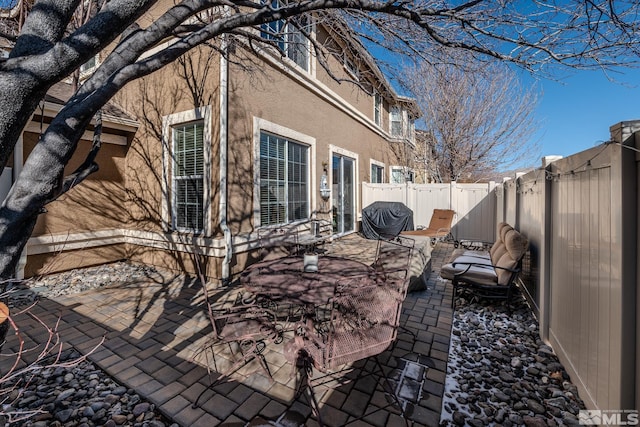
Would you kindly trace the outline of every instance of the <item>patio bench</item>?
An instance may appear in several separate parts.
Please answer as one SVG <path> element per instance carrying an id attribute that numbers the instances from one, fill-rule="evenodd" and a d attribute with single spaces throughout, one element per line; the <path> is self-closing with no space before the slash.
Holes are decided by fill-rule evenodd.
<path id="1" fill-rule="evenodd" d="M 498 228 L 498 238 L 488 251 L 478 251 L 465 248 L 456 249 L 447 263 L 441 269 L 441 277 L 452 281 L 453 289 L 452 306 L 455 307 L 455 302 L 458 292 L 466 292 L 480 297 L 492 299 L 504 299 L 508 301 L 512 295 L 516 279 L 521 269 L 522 260 L 528 249 L 528 239 L 507 223 L 499 223 Z"/>

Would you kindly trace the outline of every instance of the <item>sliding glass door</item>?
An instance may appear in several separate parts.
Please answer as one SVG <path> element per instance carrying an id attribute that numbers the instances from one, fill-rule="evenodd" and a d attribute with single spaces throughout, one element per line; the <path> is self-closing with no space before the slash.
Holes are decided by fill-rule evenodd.
<path id="1" fill-rule="evenodd" d="M 355 230 L 355 160 L 335 153 L 332 158 L 332 180 L 333 187 L 332 196 L 333 218 L 333 231 L 337 234 L 341 234 Z"/>

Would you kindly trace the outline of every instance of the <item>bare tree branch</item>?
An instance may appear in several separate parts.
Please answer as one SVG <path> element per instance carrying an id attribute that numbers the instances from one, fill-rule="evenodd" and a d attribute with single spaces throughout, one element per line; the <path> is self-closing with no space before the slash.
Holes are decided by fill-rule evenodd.
<path id="1" fill-rule="evenodd" d="M 88 3 L 77 0 L 39 0 L 26 17 L 9 58 L 0 62 L 0 166 L 5 166 L 20 135 L 49 88 L 67 77 L 100 51 L 106 57 L 94 74 L 80 86 L 74 95 L 52 121 L 26 162 L 23 171 L 0 211 L 0 277 L 9 275 L 42 207 L 68 186 L 63 184 L 64 167 L 75 151 L 81 136 L 95 114 L 128 83 L 157 71 L 203 44 L 215 45 L 221 36 L 229 34 L 247 46 L 271 43 L 261 35 L 261 25 L 280 20 L 294 21 L 301 15 L 312 21 L 320 11 L 333 11 L 358 31 L 353 36 L 355 40 L 362 38 L 398 53 L 430 60 L 433 64 L 450 62 L 458 51 L 470 52 L 475 60 L 497 60 L 513 63 L 530 71 L 549 73 L 559 64 L 579 68 L 606 68 L 616 65 L 637 63 L 640 41 L 637 36 L 639 0 L 592 0 L 509 2 L 494 0 L 455 2 L 428 0 L 403 1 L 371 0 L 298 0 L 278 3 L 243 0 L 181 0 L 168 7 L 156 0 L 112 0 L 98 3 L 86 14 L 77 8 Z M 314 40 L 313 47 L 321 66 L 330 67 L 319 44 Z M 475 146 L 468 152 L 487 158 L 487 151 Z M 154 16 L 148 23 L 139 18 L 153 10 Z M 352 79 L 364 88 L 371 82 Z M 451 155 L 449 162 L 453 165 L 460 160 Z M 8 230 L 21 230 L 21 237 Z M 79 171 L 75 181 L 84 174 Z"/>
<path id="2" fill-rule="evenodd" d="M 406 84 L 415 95 L 424 114 L 423 118 L 427 131 L 421 133 L 417 141 L 417 157 L 415 166 L 418 173 L 426 181 L 436 182 L 466 180 L 474 181 L 484 178 L 488 173 L 513 166 L 523 159 L 530 159 L 537 155 L 537 145 L 531 138 L 537 127 L 533 114 L 537 101 L 534 89 L 525 90 L 521 87 L 513 72 L 503 66 L 495 65 L 487 68 L 463 69 L 454 65 L 423 65 L 405 70 L 404 75 L 411 76 Z"/>

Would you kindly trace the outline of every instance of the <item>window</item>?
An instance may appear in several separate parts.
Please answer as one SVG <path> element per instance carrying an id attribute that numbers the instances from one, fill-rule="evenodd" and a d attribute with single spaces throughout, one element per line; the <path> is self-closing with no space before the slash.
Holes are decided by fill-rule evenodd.
<path id="1" fill-rule="evenodd" d="M 415 119 L 413 119 L 410 115 L 409 120 L 408 119 L 406 125 L 405 135 L 410 141 L 415 142 Z"/>
<path id="2" fill-rule="evenodd" d="M 344 55 L 344 66 L 347 71 L 350 75 L 356 79 L 358 79 L 359 71 L 357 67 L 355 62 L 348 57 L 346 53 Z"/>
<path id="3" fill-rule="evenodd" d="M 261 226 L 281 224 L 309 218 L 309 158 L 309 147 L 266 132 L 260 132 L 260 214 Z"/>
<path id="4" fill-rule="evenodd" d="M 162 227 L 165 232 L 179 231 L 210 236 L 212 232 L 211 227 L 211 114 L 211 106 L 202 106 L 195 109 L 173 113 L 162 118 L 162 145 L 163 149 L 162 162 L 162 196 L 161 201 Z"/>
<path id="5" fill-rule="evenodd" d="M 203 121 L 192 123 L 174 126 L 172 130 L 173 164 L 172 183 L 173 191 L 172 216 L 174 229 L 196 232 L 201 232 L 204 228 L 204 170 L 204 137 L 204 126 Z"/>
<path id="6" fill-rule="evenodd" d="M 403 135 L 402 120 L 402 111 L 399 106 L 393 106 L 390 110 L 390 132 L 392 136 L 397 136 L 399 137 Z"/>
<path id="7" fill-rule="evenodd" d="M 83 74 L 89 73 L 91 72 L 95 69 L 98 64 L 98 55 L 94 56 L 82 65 L 81 65 L 80 69 L 80 73 Z"/>
<path id="8" fill-rule="evenodd" d="M 371 183 L 383 183 L 384 181 L 384 167 L 376 164 L 371 164 Z"/>
<path id="9" fill-rule="evenodd" d="M 305 71 L 309 71 L 309 42 L 301 29 L 307 32 L 310 26 L 307 18 L 303 16 L 292 18 L 288 21 L 284 20 L 280 20 L 262 24 L 261 29 L 261 37 L 274 42 L 283 55 L 290 59 Z M 278 0 L 273 0 L 270 5 L 275 9 L 279 8 L 282 3 Z"/>
<path id="10" fill-rule="evenodd" d="M 391 167 L 391 183 L 397 183 L 414 182 L 414 171 L 406 167 L 399 166 Z"/>
<path id="11" fill-rule="evenodd" d="M 376 124 L 376 125 L 381 126 L 382 122 L 382 96 L 377 92 L 375 92 L 374 97 L 374 120 Z"/>

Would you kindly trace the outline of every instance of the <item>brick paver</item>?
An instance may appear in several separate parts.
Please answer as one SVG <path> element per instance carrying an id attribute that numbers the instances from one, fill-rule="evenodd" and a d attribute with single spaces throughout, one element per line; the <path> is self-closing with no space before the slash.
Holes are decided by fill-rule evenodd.
<path id="1" fill-rule="evenodd" d="M 276 383 L 246 367 L 222 384 L 206 391 L 200 409 L 190 408 L 199 393 L 211 383 L 203 358 L 194 359 L 195 353 L 212 332 L 205 314 L 204 300 L 197 284 L 168 274 L 165 285 L 154 282 L 130 283 L 121 288 L 107 288 L 61 297 L 57 300 L 42 300 L 32 311 L 39 316 L 54 321 L 60 316 L 60 336 L 82 351 L 90 351 L 104 335 L 106 341 L 89 356 L 119 382 L 135 390 L 158 407 L 167 417 L 184 426 L 242 425 L 259 418 L 274 421 L 282 417 L 289 419 L 306 418 L 306 426 L 317 425 L 305 396 L 295 397 L 296 381 L 289 374 L 293 371 L 282 355 L 282 346 L 267 355 Z M 410 409 L 409 420 L 415 426 L 433 426 L 438 425 L 444 386 L 452 317 L 450 289 L 438 278 L 441 265 L 453 248 L 452 244 L 440 243 L 433 249 L 431 273 L 426 290 L 409 294 L 405 300 L 401 322 L 409 331 L 400 331 L 396 348 L 380 357 L 391 368 L 397 368 L 399 358 L 416 361 L 427 367 L 422 389 L 422 399 Z M 327 425 L 342 425 L 347 420 L 376 408 L 381 404 L 380 389 L 375 387 L 377 382 L 344 383 L 345 376 L 339 376 L 334 381 L 318 389 L 321 411 Z M 327 245 L 331 253 L 371 262 L 375 251 L 375 242 L 364 240 L 354 235 L 343 238 Z M 379 411 L 352 425 L 375 426 L 402 424 L 396 408 Z M 19 319 L 28 338 L 38 341 L 45 337 L 30 317 Z"/>

